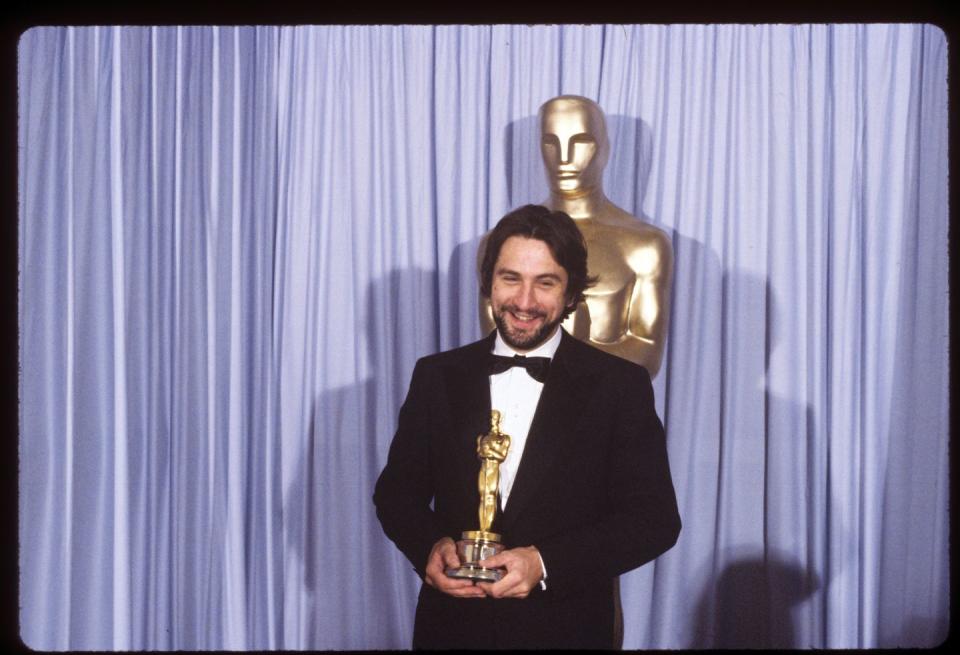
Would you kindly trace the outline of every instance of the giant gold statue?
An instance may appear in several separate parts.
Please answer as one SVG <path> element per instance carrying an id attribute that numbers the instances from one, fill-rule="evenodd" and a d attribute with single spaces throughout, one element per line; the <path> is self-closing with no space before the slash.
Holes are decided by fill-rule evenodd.
<path id="1" fill-rule="evenodd" d="M 653 378 L 660 369 L 666 337 L 673 258 L 669 239 L 663 231 L 631 215 L 608 200 L 602 190 L 602 175 L 610 150 L 603 112 L 595 102 L 581 96 L 565 95 L 551 99 L 541 106 L 539 116 L 541 152 L 550 188 L 550 196 L 543 204 L 553 210 L 563 211 L 575 219 L 587 242 L 589 274 L 599 278 L 597 284 L 586 291 L 586 301 L 562 323 L 569 333 L 603 350 L 644 366 Z M 481 325 L 486 333 L 494 328 L 489 302 L 481 298 Z"/>

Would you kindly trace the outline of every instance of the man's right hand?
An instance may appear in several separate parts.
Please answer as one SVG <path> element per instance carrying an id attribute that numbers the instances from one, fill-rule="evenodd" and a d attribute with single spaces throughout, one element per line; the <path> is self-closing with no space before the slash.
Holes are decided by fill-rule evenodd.
<path id="1" fill-rule="evenodd" d="M 457 597 L 470 598 L 480 598 L 485 596 L 485 592 L 470 580 L 447 577 L 445 573 L 446 568 L 456 568 L 460 566 L 460 562 L 454 541 L 448 537 L 443 537 L 435 543 L 430 553 L 425 571 L 425 581 L 431 586 L 446 594 Z"/>

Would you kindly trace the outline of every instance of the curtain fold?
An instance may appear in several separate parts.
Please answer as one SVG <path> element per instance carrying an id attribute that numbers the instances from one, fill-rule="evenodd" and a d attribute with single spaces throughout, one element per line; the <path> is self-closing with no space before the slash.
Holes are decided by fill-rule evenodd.
<path id="1" fill-rule="evenodd" d="M 658 560 L 621 578 L 626 648 L 931 646 L 946 638 L 949 612 L 946 38 L 931 25 L 494 25 L 476 26 L 170 27 L 45 27 L 28 30 L 19 43 L 20 637 L 36 649 L 386 649 L 409 647 L 419 579 L 378 527 L 371 499 L 416 358 L 478 339 L 476 255 L 479 239 L 508 209 L 547 198 L 538 142 L 537 107 L 566 92 L 594 98 L 606 111 L 611 148 L 604 189 L 613 203 L 669 232 L 676 255 L 671 320 L 663 369 L 654 382 L 684 526 L 678 545 Z"/>

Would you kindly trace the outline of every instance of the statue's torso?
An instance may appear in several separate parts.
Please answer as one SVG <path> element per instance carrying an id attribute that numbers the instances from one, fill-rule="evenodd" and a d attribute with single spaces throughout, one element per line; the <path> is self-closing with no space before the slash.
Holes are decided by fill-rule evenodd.
<path id="1" fill-rule="evenodd" d="M 663 249 L 666 238 L 660 230 L 630 217 L 634 224 L 611 224 L 591 218 L 577 219 L 577 223 L 587 243 L 589 275 L 600 277 L 597 284 L 585 292 L 590 321 L 589 335 L 590 341 L 600 344 L 610 344 L 618 342 L 627 334 L 630 307 L 639 279 L 645 276 L 654 275 L 663 258 Z M 571 315 L 564 326 L 573 333 L 575 317 Z"/>
<path id="2" fill-rule="evenodd" d="M 584 292 L 586 301 L 562 323 L 568 333 L 609 353 L 645 366 L 653 377 L 658 372 L 663 351 L 672 271 L 672 248 L 665 232 L 632 216 L 607 201 L 595 216 L 574 217 L 587 243 L 588 253 L 588 274 L 599 276 L 598 284 Z M 487 333 L 495 327 L 489 299 L 480 298 L 480 321 L 482 330 Z M 545 206 L 555 210 L 568 211 L 562 204 L 555 206 L 546 201 Z M 484 241 L 478 253 L 478 265 L 483 255 Z"/>

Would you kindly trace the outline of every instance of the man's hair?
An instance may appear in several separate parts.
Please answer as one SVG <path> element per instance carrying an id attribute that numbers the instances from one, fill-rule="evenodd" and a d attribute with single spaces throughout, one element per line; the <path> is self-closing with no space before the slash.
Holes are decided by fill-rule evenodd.
<path id="1" fill-rule="evenodd" d="M 543 206 L 529 204 L 511 211 L 500 220 L 488 236 L 480 269 L 481 293 L 486 299 L 491 297 L 494 268 L 504 242 L 513 235 L 540 240 L 547 245 L 554 259 L 567 272 L 568 280 L 565 298 L 567 306 L 561 317 L 566 318 L 584 298 L 584 291 L 596 283 L 596 276 L 588 276 L 586 244 L 582 234 L 573 219 L 563 211 L 552 211 Z"/>

